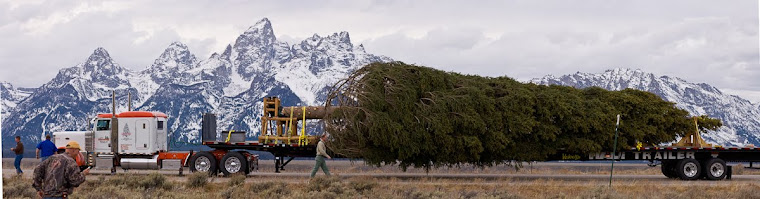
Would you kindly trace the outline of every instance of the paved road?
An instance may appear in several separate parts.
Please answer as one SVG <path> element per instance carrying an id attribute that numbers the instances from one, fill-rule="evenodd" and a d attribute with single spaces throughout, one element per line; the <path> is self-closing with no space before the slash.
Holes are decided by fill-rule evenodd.
<path id="1" fill-rule="evenodd" d="M 417 181 L 427 179 L 435 179 L 439 181 L 458 181 L 455 183 L 465 183 L 475 181 L 479 183 L 492 183 L 514 182 L 519 183 L 538 180 L 573 181 L 596 183 L 609 182 L 609 163 L 600 163 L 576 162 L 572 163 L 550 162 L 538 162 L 524 167 L 520 172 L 508 166 L 501 166 L 483 169 L 469 167 L 432 169 L 428 174 L 422 169 L 411 168 L 406 173 L 394 166 L 373 167 L 365 165 L 361 162 L 339 161 L 328 161 L 328 165 L 334 173 L 343 178 L 373 178 L 383 181 L 395 180 L 406 181 Z M 290 163 L 285 171 L 278 173 L 273 172 L 273 161 L 260 161 L 261 171 L 249 174 L 249 181 L 268 181 L 273 180 L 296 181 L 308 180 L 310 170 L 314 163 L 313 160 L 298 160 Z M 658 167 L 652 168 L 643 163 L 624 163 L 615 165 L 615 172 L 622 172 L 613 176 L 615 183 L 624 183 L 628 181 L 650 181 L 665 184 L 681 184 L 686 182 L 670 179 L 660 175 Z M 117 173 L 140 174 L 148 174 L 157 172 L 166 175 L 174 180 L 185 181 L 185 177 L 178 177 L 178 171 L 162 170 L 127 170 L 117 169 Z M 760 182 L 760 175 L 735 175 L 730 182 Z M 38 161 L 31 159 L 24 161 L 26 167 L 24 177 L 31 178 L 33 169 Z M 15 171 L 12 166 L 7 165 L 4 158 L 3 177 L 15 176 Z M 110 176 L 110 170 L 93 170 L 92 175 Z M 689 183 L 724 183 L 713 181 L 693 181 Z M 184 174 L 190 174 L 189 170 L 185 167 Z M 223 182 L 227 178 L 217 178 Z"/>

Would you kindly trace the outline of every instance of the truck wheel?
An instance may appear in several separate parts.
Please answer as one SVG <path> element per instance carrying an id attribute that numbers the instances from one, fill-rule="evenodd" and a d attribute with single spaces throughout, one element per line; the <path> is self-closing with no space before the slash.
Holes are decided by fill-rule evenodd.
<path id="1" fill-rule="evenodd" d="M 189 166 L 191 171 L 194 172 L 207 172 L 210 174 L 208 175 L 213 175 L 217 173 L 217 163 L 215 158 L 214 155 L 207 151 L 197 153 L 191 157 L 189 161 L 190 165 Z"/>
<path id="2" fill-rule="evenodd" d="M 700 178 L 702 169 L 700 164 L 697 160 L 693 159 L 684 159 L 679 161 L 676 168 L 677 170 L 678 177 L 683 180 L 695 180 L 699 178 Z"/>
<path id="3" fill-rule="evenodd" d="M 704 172 L 706 179 L 711 180 L 721 180 L 726 177 L 726 168 L 727 168 L 724 160 L 717 158 L 713 158 L 708 160 L 707 160 L 703 166 L 704 168 Z"/>
<path id="4" fill-rule="evenodd" d="M 669 161 L 662 161 L 661 168 L 661 172 L 668 178 L 678 178 L 678 176 L 674 168 L 675 168 L 675 163 L 677 162 Z"/>
<path id="5" fill-rule="evenodd" d="M 232 174 L 241 173 L 248 173 L 247 168 L 248 168 L 247 161 L 244 155 L 238 152 L 230 151 L 221 159 L 220 165 L 220 169 L 225 176 L 228 176 Z"/>

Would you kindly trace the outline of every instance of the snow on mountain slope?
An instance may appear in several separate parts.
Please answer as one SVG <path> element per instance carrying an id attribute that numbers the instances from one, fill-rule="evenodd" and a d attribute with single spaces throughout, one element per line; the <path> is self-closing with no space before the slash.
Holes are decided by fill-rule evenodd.
<path id="1" fill-rule="evenodd" d="M 198 60 L 183 43 L 171 43 L 152 65 L 141 71 L 133 71 L 120 67 L 103 48 L 98 48 L 83 63 L 70 68 L 61 69 L 56 77 L 38 89 L 16 107 L 9 110 L 7 119 L 3 119 L 2 132 L 4 138 L 21 134 L 25 142 L 37 142 L 42 134 L 60 130 L 80 130 L 87 126 L 87 118 L 99 113 L 110 112 L 111 92 L 116 91 L 118 105 L 117 112 L 126 111 L 127 92 L 131 93 L 134 110 L 144 110 L 166 112 L 170 117 L 167 123 L 173 141 L 192 142 L 198 141 L 201 114 L 209 112 L 218 114 L 218 131 L 229 130 L 247 131 L 249 136 L 259 134 L 262 98 L 277 95 L 285 106 L 320 104 L 324 102 L 329 86 L 361 66 L 377 61 L 388 62 L 390 58 L 367 53 L 362 45 L 354 47 L 347 32 L 336 33 L 326 37 L 314 36 L 294 45 L 276 40 L 270 20 L 264 18 L 246 30 L 220 53 L 214 53 L 205 60 Z"/>
<path id="2" fill-rule="evenodd" d="M 46 133 L 67 130 L 82 130 L 88 125 L 87 118 L 92 117 L 99 112 L 109 112 L 111 92 L 115 91 L 118 97 L 120 111 L 126 111 L 127 92 L 138 93 L 129 84 L 130 73 L 115 63 L 105 49 L 97 48 L 84 62 L 73 67 L 60 70 L 56 77 L 37 89 L 8 113 L 8 116 L 3 118 L 2 127 L 3 145 L 12 144 L 12 137 L 18 135 L 26 143 L 34 143 L 40 141 Z M 133 97 L 138 100 L 141 98 L 138 94 Z"/>
<path id="3" fill-rule="evenodd" d="M 144 70 L 137 73 L 133 73 L 135 78 L 130 78 L 130 85 L 135 86 L 140 93 L 140 96 L 153 96 L 159 86 L 167 83 L 192 82 L 192 78 L 189 79 L 186 71 L 193 69 L 198 63 L 197 58 L 191 53 L 186 45 L 179 42 L 172 42 L 154 62 L 152 65 Z M 138 106 L 142 104 L 146 101 L 142 100 L 137 102 Z M 146 100 L 148 97 L 142 98 Z"/>
<path id="4" fill-rule="evenodd" d="M 12 110 L 33 92 L 28 89 L 18 89 L 14 87 L 11 83 L 7 82 L 0 82 L 0 118 L 6 118 L 10 112 Z"/>
<path id="5" fill-rule="evenodd" d="M 619 90 L 630 88 L 651 92 L 670 102 L 675 102 L 677 107 L 688 111 L 693 115 L 705 115 L 721 119 L 725 126 L 715 132 L 709 132 L 702 135 L 710 142 L 730 146 L 743 146 L 747 144 L 760 145 L 760 109 L 748 101 L 737 96 L 725 94 L 716 88 L 704 83 L 691 83 L 676 77 L 659 76 L 639 70 L 623 69 L 619 68 L 596 74 L 580 73 L 558 77 L 548 76 L 531 80 L 533 83 L 545 85 L 563 85 L 583 88 L 595 86 L 610 90 Z"/>

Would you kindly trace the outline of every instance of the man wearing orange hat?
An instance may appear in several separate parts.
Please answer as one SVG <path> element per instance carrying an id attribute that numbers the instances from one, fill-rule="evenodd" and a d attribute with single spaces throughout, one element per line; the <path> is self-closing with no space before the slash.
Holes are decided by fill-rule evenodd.
<path id="1" fill-rule="evenodd" d="M 80 147 L 78 143 L 73 140 L 66 145 L 65 153 L 51 156 L 34 169 L 33 186 L 38 192 L 39 196 L 43 198 L 67 198 L 73 191 L 74 187 L 77 187 L 85 181 L 85 175 L 89 174 L 90 168 L 86 169 L 80 172 L 80 170 L 75 159 L 80 153 Z"/>

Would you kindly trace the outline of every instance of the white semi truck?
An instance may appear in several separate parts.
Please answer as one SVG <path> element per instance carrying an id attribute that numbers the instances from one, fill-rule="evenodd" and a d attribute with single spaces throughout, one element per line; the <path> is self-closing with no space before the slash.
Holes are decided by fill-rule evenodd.
<path id="1" fill-rule="evenodd" d="M 226 175 L 241 173 L 247 174 L 258 169 L 258 156 L 249 151 L 270 151 L 275 157 L 275 165 L 277 173 L 295 157 L 314 157 L 316 153 L 316 136 L 307 136 L 302 124 L 300 134 L 297 128 L 299 123 L 307 119 L 320 119 L 328 112 L 322 107 L 281 107 L 279 98 L 274 97 L 264 98 L 264 115 L 261 119 L 262 123 L 262 132 L 258 139 L 250 141 L 245 139 L 245 132 L 222 131 L 223 140 L 217 140 L 216 117 L 212 114 L 203 114 L 201 143 L 214 149 L 210 151 L 170 151 L 168 144 L 168 116 L 162 112 L 128 111 L 116 114 L 99 114 L 90 121 L 91 127 L 88 131 L 66 132 L 54 132 L 56 145 L 62 145 L 71 140 L 83 143 L 84 147 L 83 153 L 86 157 L 86 164 L 97 169 L 109 169 L 114 173 L 117 167 L 124 169 L 165 169 L 182 171 L 182 167 L 189 166 L 191 171 L 207 172 L 213 174 L 220 172 Z"/>

